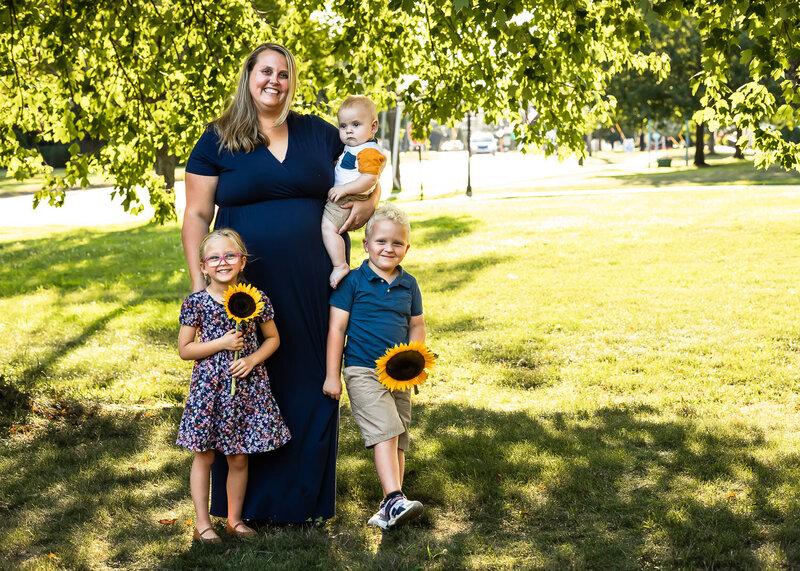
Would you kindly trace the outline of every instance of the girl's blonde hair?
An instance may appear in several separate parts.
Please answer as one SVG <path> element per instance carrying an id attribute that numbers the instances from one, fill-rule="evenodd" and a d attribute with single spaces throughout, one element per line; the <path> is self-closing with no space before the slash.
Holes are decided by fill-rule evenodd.
<path id="1" fill-rule="evenodd" d="M 388 220 L 405 227 L 410 238 L 410 224 L 408 216 L 405 212 L 392 203 L 385 203 L 376 210 L 366 224 L 365 229 L 365 237 L 369 238 L 373 227 L 376 222 L 384 220 Z"/>
<path id="2" fill-rule="evenodd" d="M 292 53 L 282 45 L 268 42 L 257 46 L 243 61 L 236 89 L 230 104 L 219 118 L 212 124 L 220 140 L 220 153 L 223 149 L 233 152 L 243 151 L 250 152 L 262 144 L 269 146 L 269 139 L 260 129 L 256 107 L 249 89 L 250 75 L 260 54 L 267 50 L 278 52 L 285 57 L 289 75 L 289 90 L 281 113 L 275 122 L 275 126 L 283 124 L 288 116 L 295 95 L 297 83 L 297 67 Z"/>
<path id="3" fill-rule="evenodd" d="M 248 255 L 246 247 L 241 237 L 235 230 L 228 228 L 220 228 L 212 231 L 205 235 L 201 241 L 199 247 L 199 258 L 201 263 L 204 263 L 203 260 L 205 256 L 205 249 L 208 243 L 216 238 L 225 237 L 231 240 L 237 249 L 246 259 Z M 210 283 L 208 275 L 204 273 L 203 275 L 207 284 Z M 237 281 L 242 281 L 241 272 Z"/>

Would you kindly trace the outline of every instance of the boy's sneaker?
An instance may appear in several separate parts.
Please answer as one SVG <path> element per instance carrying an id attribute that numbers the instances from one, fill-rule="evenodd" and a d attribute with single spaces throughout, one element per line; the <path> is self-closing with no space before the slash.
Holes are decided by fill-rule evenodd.
<path id="1" fill-rule="evenodd" d="M 380 508 L 368 521 L 368 525 L 372 525 L 384 530 L 389 529 L 406 523 L 418 517 L 423 512 L 423 506 L 420 501 L 408 500 L 404 495 L 400 494 L 382 502 Z"/>

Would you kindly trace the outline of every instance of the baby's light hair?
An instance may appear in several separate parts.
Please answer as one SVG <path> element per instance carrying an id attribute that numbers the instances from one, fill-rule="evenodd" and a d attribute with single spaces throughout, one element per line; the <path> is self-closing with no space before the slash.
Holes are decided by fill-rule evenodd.
<path id="1" fill-rule="evenodd" d="M 349 95 L 344 100 L 339 107 L 339 111 L 351 108 L 359 108 L 368 114 L 370 122 L 377 120 L 378 115 L 377 112 L 377 108 L 374 102 L 369 98 L 363 95 Z"/>
<path id="2" fill-rule="evenodd" d="M 205 249 L 208 243 L 212 240 L 221 237 L 225 237 L 231 240 L 234 244 L 237 250 L 246 257 L 248 254 L 242 238 L 235 230 L 228 228 L 219 228 L 210 232 L 203 237 L 199 246 L 199 253 L 200 261 L 202 262 L 205 255 Z"/>
<path id="3" fill-rule="evenodd" d="M 365 237 L 369 238 L 373 227 L 375 223 L 384 220 L 388 220 L 404 227 L 410 237 L 410 224 L 408 216 L 405 212 L 392 203 L 385 203 L 376 210 L 366 224 L 365 229 Z"/>

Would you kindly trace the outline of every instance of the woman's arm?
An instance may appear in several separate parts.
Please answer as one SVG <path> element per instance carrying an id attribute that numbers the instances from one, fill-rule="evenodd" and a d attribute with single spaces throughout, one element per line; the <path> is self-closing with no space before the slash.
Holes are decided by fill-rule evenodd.
<path id="1" fill-rule="evenodd" d="M 339 234 L 362 227 L 369 219 L 372 215 L 380 202 L 381 188 L 380 181 L 375 185 L 375 189 L 367 200 L 359 201 L 354 201 L 342 205 L 342 208 L 351 208 L 351 213 L 339 231 Z"/>
<path id="2" fill-rule="evenodd" d="M 280 344 L 279 335 L 274 320 L 269 320 L 258 325 L 264 337 L 264 340 L 258 349 L 249 355 L 241 358 L 231 363 L 230 368 L 232 375 L 236 377 L 243 378 L 248 376 L 255 366 L 263 362 L 276 351 Z"/>
<path id="3" fill-rule="evenodd" d="M 182 242 L 190 276 L 192 292 L 202 291 L 206 286 L 200 267 L 199 252 L 199 246 L 202 239 L 208 232 L 215 213 L 215 196 L 219 176 L 206 176 L 189 173 L 185 173 L 186 206 L 182 228 Z"/>

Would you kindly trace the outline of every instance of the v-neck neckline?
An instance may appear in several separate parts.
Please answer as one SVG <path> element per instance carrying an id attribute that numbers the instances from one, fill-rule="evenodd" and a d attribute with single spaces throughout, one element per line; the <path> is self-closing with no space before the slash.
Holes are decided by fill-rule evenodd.
<path id="1" fill-rule="evenodd" d="M 278 164 L 283 165 L 288 157 L 291 145 L 291 141 L 292 137 L 291 134 L 292 130 L 289 124 L 289 117 L 288 115 L 285 122 L 287 130 L 287 135 L 286 150 L 282 160 L 277 157 L 270 149 L 269 146 L 265 145 L 267 151 Z"/>

